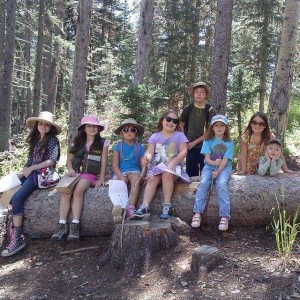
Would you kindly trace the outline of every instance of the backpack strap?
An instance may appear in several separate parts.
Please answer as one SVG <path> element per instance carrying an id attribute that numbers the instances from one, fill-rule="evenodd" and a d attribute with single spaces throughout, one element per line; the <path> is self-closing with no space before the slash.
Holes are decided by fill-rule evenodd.
<path id="1" fill-rule="evenodd" d="M 206 130 L 208 129 L 209 125 L 209 113 L 212 107 L 210 104 L 206 104 L 205 107 L 205 126 Z"/>
<path id="2" fill-rule="evenodd" d="M 188 130 L 189 118 L 193 108 L 194 103 L 192 102 L 188 104 L 187 109 L 187 119 L 184 125 L 184 134 L 187 135 Z"/>

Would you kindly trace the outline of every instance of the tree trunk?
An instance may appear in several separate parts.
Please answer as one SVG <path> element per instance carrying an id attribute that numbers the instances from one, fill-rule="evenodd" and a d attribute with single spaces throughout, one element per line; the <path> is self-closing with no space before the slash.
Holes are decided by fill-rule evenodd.
<path id="1" fill-rule="evenodd" d="M 25 5 L 26 5 L 25 18 L 25 27 L 24 38 L 25 42 L 24 47 L 24 61 L 26 76 L 25 74 L 26 82 L 26 116 L 27 118 L 32 116 L 32 103 L 31 82 L 31 58 L 30 54 L 31 48 L 31 31 L 30 26 L 31 22 L 30 13 L 29 13 L 31 9 L 31 0 L 26 0 Z"/>
<path id="2" fill-rule="evenodd" d="M 75 55 L 73 68 L 73 72 L 71 94 L 70 117 L 70 129 L 68 138 L 69 142 L 73 140 L 76 134 L 76 130 L 80 123 L 80 119 L 83 117 L 85 108 L 86 92 L 87 81 L 86 76 L 87 63 L 89 43 L 90 41 L 90 21 L 92 5 L 93 0 L 79 0 L 79 10 L 77 25 L 75 48 Z"/>
<path id="3" fill-rule="evenodd" d="M 151 47 L 152 41 L 152 32 L 154 13 L 154 0 L 142 0 L 141 3 L 140 13 L 139 28 L 137 48 L 136 59 L 136 63 L 134 79 L 134 85 L 142 84 L 147 76 L 149 76 L 149 55 Z"/>
<path id="4" fill-rule="evenodd" d="M 41 104 L 41 98 L 42 76 L 42 62 L 43 52 L 44 30 L 44 25 L 45 5 L 44 0 L 39 0 L 39 9 L 38 30 L 38 35 L 36 52 L 35 73 L 34 86 L 33 107 L 33 114 L 34 116 L 38 116 L 40 110 Z"/>
<path id="5" fill-rule="evenodd" d="M 286 0 L 285 4 L 285 8 L 283 26 L 281 37 L 279 53 L 277 64 L 276 72 L 274 76 L 271 93 L 269 101 L 270 111 L 270 125 L 274 132 L 277 138 L 284 142 L 284 135 L 287 124 L 287 115 L 292 87 L 293 71 L 293 67 L 295 52 L 297 44 L 297 39 L 300 11 L 300 4 L 299 0 Z"/>
<path id="6" fill-rule="evenodd" d="M 6 31 L 4 53 L 4 58 L 3 79 L 1 83 L 0 104 L 0 152 L 7 150 L 9 150 L 10 146 L 11 121 L 12 105 L 12 85 L 14 64 L 15 44 L 16 13 L 17 5 L 16 0 L 7 1 L 7 6 Z"/>
<path id="7" fill-rule="evenodd" d="M 228 76 L 228 67 L 230 48 L 231 32 L 232 20 L 233 0 L 217 0 L 217 13 L 215 29 L 213 57 L 212 63 L 211 76 L 212 99 L 211 102 L 216 109 L 217 113 L 224 114 L 226 107 L 227 90 Z"/>
<path id="8" fill-rule="evenodd" d="M 58 3 L 57 12 L 57 20 L 58 18 L 60 24 L 56 25 L 55 31 L 54 54 L 52 58 L 49 75 L 49 84 L 47 100 L 49 112 L 50 111 L 54 113 L 55 112 L 55 108 L 57 92 L 58 83 L 59 67 L 61 60 L 62 53 L 61 52 L 61 46 L 59 41 L 58 40 L 59 36 L 63 29 L 62 27 L 63 25 L 63 21 L 64 5 L 63 1 L 59 1 Z"/>
<path id="9" fill-rule="evenodd" d="M 4 56 L 5 38 L 5 0 L 0 0 L 0 83 L 2 84 L 3 75 L 4 63 Z M 1 89 L 0 91 L 0 97 L 1 95 Z"/>
<path id="10" fill-rule="evenodd" d="M 292 214 L 297 208 L 299 204 L 300 182 L 300 173 L 293 174 L 280 174 L 276 177 L 253 175 L 246 176 L 232 175 L 229 183 L 229 187 L 231 206 L 231 217 L 230 224 L 237 225 L 257 226 L 270 224 L 272 220 L 271 209 L 277 207 L 276 196 L 285 209 L 288 215 Z M 25 201 L 24 226 L 24 231 L 32 237 L 49 237 L 55 230 L 59 214 L 59 210 L 60 194 L 47 191 L 48 190 L 37 190 Z M 98 189 L 90 188 L 84 195 L 84 205 L 81 218 L 82 230 L 82 235 L 107 235 L 112 233 L 113 227 L 113 219 L 111 213 L 113 206 L 108 195 L 108 187 Z M 176 183 L 172 199 L 172 204 L 175 210 L 175 215 L 182 220 L 190 224 L 192 217 L 196 190 L 199 183 L 199 178 L 193 178 L 194 181 L 189 184 Z M 213 225 L 216 229 L 219 221 L 217 197 L 215 187 L 213 189 L 207 212 L 207 219 L 206 223 Z M 150 207 L 151 213 L 151 222 L 161 211 L 163 195 L 160 187 L 152 200 Z M 138 206 L 141 202 L 143 197 L 144 188 L 143 186 L 139 197 Z M 280 196 L 282 188 L 284 191 L 284 199 Z M 68 220 L 71 221 L 71 215 Z"/>

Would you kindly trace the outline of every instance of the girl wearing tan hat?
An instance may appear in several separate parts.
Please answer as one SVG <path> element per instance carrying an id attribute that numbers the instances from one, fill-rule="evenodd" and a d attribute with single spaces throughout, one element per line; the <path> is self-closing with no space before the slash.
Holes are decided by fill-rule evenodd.
<path id="1" fill-rule="evenodd" d="M 125 183 L 130 183 L 131 187 L 135 186 L 141 172 L 141 159 L 145 153 L 145 149 L 143 145 L 137 140 L 139 136 L 142 136 L 144 132 L 144 126 L 137 124 L 136 120 L 132 118 L 124 120 L 121 124 L 114 132 L 116 134 L 121 136 L 123 140 L 114 145 L 113 152 L 113 158 L 112 165 L 114 173 L 113 179 L 117 179 L 125 181 Z M 137 200 L 139 192 L 139 185 L 137 185 L 130 198 L 130 202 L 126 209 L 126 218 L 131 219 L 135 211 L 135 207 Z M 114 206 L 112 213 L 114 218 L 114 222 L 118 222 L 122 221 L 122 210 L 121 206 Z"/>
<path id="2" fill-rule="evenodd" d="M 10 256 L 16 253 L 26 246 L 22 233 L 23 209 L 24 202 L 31 193 L 38 188 L 37 179 L 37 170 L 55 166 L 59 159 L 60 153 L 60 146 L 56 135 L 60 133 L 61 129 L 55 122 L 54 115 L 50 112 L 44 111 L 39 114 L 39 117 L 32 117 L 27 119 L 26 122 L 27 126 L 32 130 L 27 138 L 29 146 L 29 155 L 26 163 L 21 173 L 22 177 L 20 179 L 22 183 L 21 187 L 13 196 L 11 200 L 12 211 L 13 219 L 12 223 L 13 227 L 10 231 L 10 242 L 6 248 L 2 252 L 2 256 Z"/>
<path id="3" fill-rule="evenodd" d="M 76 175 L 76 173 L 80 173 L 79 181 L 76 184 L 73 194 L 65 193 L 61 193 L 59 220 L 56 230 L 50 239 L 57 241 L 60 240 L 69 232 L 67 240 L 70 241 L 77 241 L 80 237 L 80 219 L 83 206 L 83 195 L 89 187 L 99 187 L 104 185 L 109 142 L 100 136 L 100 132 L 104 130 L 104 126 L 101 124 L 96 116 L 86 115 L 81 120 L 81 124 L 78 128 L 78 132 L 75 138 L 67 159 L 66 165 L 68 170 L 67 175 L 72 177 Z M 67 220 L 71 208 L 73 219 L 68 230 Z"/>

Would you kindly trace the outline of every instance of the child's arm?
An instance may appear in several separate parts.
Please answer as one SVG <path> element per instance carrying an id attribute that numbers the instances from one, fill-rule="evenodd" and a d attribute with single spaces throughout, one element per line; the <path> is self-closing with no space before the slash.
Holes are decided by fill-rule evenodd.
<path id="1" fill-rule="evenodd" d="M 289 169 L 286 163 L 286 161 L 283 155 L 282 154 L 281 158 L 283 161 L 282 170 L 286 173 L 294 173 L 294 171 Z"/>
<path id="2" fill-rule="evenodd" d="M 141 165 L 142 167 L 146 166 L 150 163 L 154 153 L 155 149 L 155 145 L 150 143 L 148 143 L 147 148 L 142 159 L 141 160 Z"/>
<path id="3" fill-rule="evenodd" d="M 247 160 L 248 151 L 248 147 L 246 143 L 241 139 L 240 140 L 240 149 L 238 165 L 238 172 L 237 170 L 236 174 L 242 175 L 246 174 Z"/>
<path id="4" fill-rule="evenodd" d="M 168 168 L 174 169 L 175 167 L 183 161 L 187 154 L 187 143 L 181 143 L 179 146 L 179 152 L 176 157 L 175 157 L 171 160 L 170 160 L 168 164 Z"/>
<path id="5" fill-rule="evenodd" d="M 210 154 L 205 154 L 205 162 L 209 165 L 215 166 L 219 166 L 222 160 L 221 158 L 215 159 L 217 160 L 213 160 L 212 161 L 211 156 Z"/>
<path id="6" fill-rule="evenodd" d="M 107 165 L 108 149 L 108 147 L 103 147 L 101 158 L 101 169 L 100 171 L 98 180 L 95 183 L 95 187 L 100 187 L 101 185 L 104 186 L 105 182 L 105 177 Z"/>
<path id="7" fill-rule="evenodd" d="M 259 163 L 259 167 L 257 173 L 262 176 L 265 175 L 270 167 L 271 161 L 269 158 L 268 160 L 266 156 L 261 156 L 263 157 L 260 157 Z"/>
<path id="8" fill-rule="evenodd" d="M 115 151 L 113 151 L 112 168 L 115 174 L 119 180 L 122 180 L 126 182 L 127 184 L 127 178 L 123 176 L 119 167 L 120 160 L 120 156 L 119 152 Z"/>
<path id="9" fill-rule="evenodd" d="M 221 172 L 226 166 L 228 161 L 228 158 L 227 157 L 223 157 L 221 161 L 221 162 L 216 170 L 212 172 L 212 176 L 213 178 L 217 178 L 218 176 Z"/>
<path id="10" fill-rule="evenodd" d="M 283 160 L 279 158 L 280 159 L 272 159 L 270 167 L 270 175 L 273 176 L 277 176 L 275 175 L 279 174 L 281 167 L 282 169 L 283 164 Z"/>
<path id="11" fill-rule="evenodd" d="M 67 175 L 68 176 L 72 177 L 76 175 L 76 173 L 72 166 L 72 160 L 74 156 L 74 154 L 69 152 L 67 156 L 66 166 L 68 170 Z"/>
<path id="12" fill-rule="evenodd" d="M 201 136 L 193 141 L 194 142 L 189 142 L 188 145 L 188 149 L 190 150 L 196 146 L 198 144 L 204 141 L 204 135 Z"/>
<path id="13" fill-rule="evenodd" d="M 22 171 L 22 174 L 27 178 L 33 171 L 49 167 L 54 165 L 55 163 L 52 159 L 48 159 L 48 160 L 42 162 L 38 164 L 30 166 L 31 167 L 24 167 Z"/>

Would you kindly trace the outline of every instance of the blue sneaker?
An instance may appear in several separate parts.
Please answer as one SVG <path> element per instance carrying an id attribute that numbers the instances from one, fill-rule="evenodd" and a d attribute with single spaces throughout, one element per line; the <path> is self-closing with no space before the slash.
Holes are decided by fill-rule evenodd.
<path id="1" fill-rule="evenodd" d="M 142 220 L 149 219 L 150 215 L 150 211 L 147 205 L 144 205 L 142 204 L 139 209 L 135 211 L 133 215 L 134 219 Z"/>
<path id="2" fill-rule="evenodd" d="M 162 213 L 160 215 L 160 219 L 165 220 L 166 220 L 170 219 L 171 213 L 171 206 L 172 208 L 171 204 L 163 204 Z"/>

